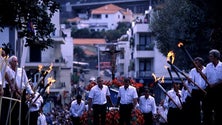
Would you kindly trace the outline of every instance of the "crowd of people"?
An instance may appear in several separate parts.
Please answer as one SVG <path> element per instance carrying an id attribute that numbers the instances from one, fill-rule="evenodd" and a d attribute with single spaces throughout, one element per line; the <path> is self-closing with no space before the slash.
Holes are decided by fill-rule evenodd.
<path id="1" fill-rule="evenodd" d="M 16 56 L 9 56 L 8 61 L 4 61 L 8 55 L 4 50 L 1 50 L 1 56 L 0 93 L 5 99 L 1 99 L 1 112 L 0 123 L 4 125 L 12 124 L 13 125 L 18 125 L 20 123 L 24 125 L 28 124 L 33 125 L 55 125 L 59 124 L 72 125 L 81 125 L 81 118 L 85 111 L 93 115 L 93 125 L 106 125 L 106 115 L 108 107 L 116 107 L 119 112 L 119 125 L 131 125 L 132 111 L 139 110 L 144 118 L 144 125 L 218 125 L 222 125 L 222 110 L 220 98 L 222 94 L 222 63 L 220 60 L 221 56 L 219 51 L 215 49 L 209 50 L 209 63 L 204 67 L 204 60 L 200 57 L 196 57 L 194 60 L 194 68 L 191 69 L 184 84 L 179 83 L 172 80 L 172 89 L 166 91 L 165 96 L 161 101 L 157 103 L 148 86 L 144 86 L 144 89 L 142 93 L 138 94 L 138 90 L 130 84 L 130 78 L 124 78 L 123 83 L 118 89 L 117 99 L 117 103 L 113 104 L 110 96 L 111 96 L 109 87 L 103 83 L 103 78 L 99 77 L 95 80 L 96 85 L 91 88 L 87 96 L 87 100 L 82 97 L 81 93 L 77 93 L 72 101 L 68 104 L 55 106 L 50 112 L 46 113 L 43 112 L 44 100 L 40 93 L 34 89 L 32 84 L 28 80 L 25 70 L 22 68 L 18 67 L 18 60 Z M 19 103 L 20 100 L 23 103 Z M 21 110 L 21 108 L 26 110 Z"/>
<path id="2" fill-rule="evenodd" d="M 189 74 L 186 77 L 185 83 L 181 84 L 172 80 L 172 89 L 168 90 L 165 94 L 165 98 L 158 103 L 160 105 L 156 106 L 155 97 L 149 92 L 149 88 L 146 88 L 142 94 L 138 95 L 136 88 L 130 85 L 130 78 L 124 78 L 123 85 L 119 87 L 117 104 L 116 107 L 118 107 L 120 116 L 119 121 L 119 125 L 131 125 L 130 121 L 132 117 L 131 112 L 136 109 L 139 109 L 143 115 L 144 119 L 144 125 L 155 125 L 153 124 L 165 125 L 222 125 L 222 119 L 220 117 L 222 112 L 221 103 L 219 99 L 222 93 L 222 64 L 220 60 L 221 56 L 219 51 L 213 48 L 209 53 L 209 63 L 204 67 L 204 60 L 200 57 L 196 57 L 194 60 L 194 68 L 190 70 Z M 93 108 L 93 118 L 94 124 L 98 124 L 105 125 L 106 111 L 107 104 L 113 106 L 112 100 L 110 100 L 110 94 L 109 90 L 106 85 L 101 85 L 101 78 L 97 78 L 97 85 L 90 90 L 89 95 L 88 111 L 91 111 Z M 98 117 L 99 115 L 102 119 L 100 122 Z"/>

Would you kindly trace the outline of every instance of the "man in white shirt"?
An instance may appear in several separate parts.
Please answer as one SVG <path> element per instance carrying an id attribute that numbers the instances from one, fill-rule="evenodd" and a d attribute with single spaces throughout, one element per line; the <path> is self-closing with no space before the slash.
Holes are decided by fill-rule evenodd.
<path id="1" fill-rule="evenodd" d="M 119 108 L 120 118 L 120 122 L 119 120 L 120 125 L 124 125 L 126 122 L 126 125 L 130 125 L 131 115 L 132 110 L 136 108 L 138 96 L 136 88 L 131 85 L 130 80 L 129 78 L 125 78 L 124 81 L 124 85 L 119 87 L 119 91 L 117 97 L 118 97 L 117 102 L 117 106 L 121 106 Z"/>
<path id="2" fill-rule="evenodd" d="M 153 120 L 155 117 L 157 113 L 157 112 L 156 108 L 157 110 L 156 103 L 154 97 L 151 96 L 149 91 L 147 88 L 144 93 L 144 95 L 140 96 L 139 101 L 139 108 L 143 115 L 145 121 L 144 125 L 153 125 Z"/>
<path id="3" fill-rule="evenodd" d="M 90 113 L 91 109 L 92 106 L 93 110 L 93 124 L 96 125 L 105 125 L 106 117 L 107 102 L 108 103 L 110 103 L 112 107 L 113 104 L 110 97 L 110 93 L 109 89 L 107 85 L 103 85 L 103 81 L 101 77 L 98 77 L 97 80 L 97 85 L 93 86 L 89 92 L 88 101 L 88 110 Z"/>
<path id="4" fill-rule="evenodd" d="M 206 76 L 208 83 L 207 90 L 207 94 L 204 99 L 203 106 L 203 119 L 204 125 L 209 125 L 213 124 L 214 121 L 215 125 L 222 125 L 222 118 L 221 120 L 222 112 L 222 104 L 221 100 L 222 96 L 222 62 L 220 61 L 221 57 L 221 55 L 219 51 L 215 49 L 213 49 L 209 51 L 209 58 L 210 62 L 208 63 L 203 71 L 203 72 Z"/>
<path id="5" fill-rule="evenodd" d="M 9 64 L 10 70 L 9 68 L 8 74 L 10 74 L 10 79 L 12 88 L 16 88 L 15 89 L 11 94 L 13 94 L 13 98 L 15 98 L 20 99 L 22 95 L 24 89 L 25 90 L 26 90 L 28 94 L 29 94 L 33 95 L 34 93 L 30 85 L 29 84 L 27 76 L 25 70 L 21 68 L 18 68 L 18 60 L 16 56 L 11 56 L 9 59 Z M 19 103 L 15 102 L 11 102 L 12 106 L 14 104 L 15 106 L 13 110 L 12 111 L 11 116 L 11 120 L 12 124 L 18 124 L 19 122 L 18 118 L 19 110 Z M 37 119 L 36 122 L 37 124 Z"/>
<path id="6" fill-rule="evenodd" d="M 205 68 L 203 64 L 204 64 L 204 60 L 200 57 L 196 57 L 194 60 L 195 63 L 197 67 L 191 69 L 189 73 L 189 77 L 194 83 L 188 80 L 188 87 L 191 91 L 191 95 L 190 95 L 187 97 L 185 102 L 184 105 L 185 110 L 184 111 L 184 115 L 187 116 L 186 119 L 188 118 L 191 120 L 185 120 L 186 124 L 193 125 L 200 125 L 201 123 L 201 108 L 202 110 L 201 104 L 205 94 L 202 90 L 206 89 L 206 85 L 205 81 L 202 77 L 199 72 L 200 71 L 202 72 L 204 69 Z M 200 87 L 199 89 L 197 86 L 197 85 Z M 196 85 L 193 84 L 195 83 Z"/>
<path id="7" fill-rule="evenodd" d="M 167 108 L 168 108 L 168 112 L 167 119 L 169 125 L 180 125 L 182 122 L 182 116 L 183 118 L 182 111 L 182 93 L 180 89 L 180 84 L 175 82 L 173 84 L 173 88 L 167 92 L 167 95 L 164 101 L 164 107 Z"/>
<path id="8" fill-rule="evenodd" d="M 75 100 L 73 101 L 72 101 L 70 109 L 70 112 L 73 125 L 80 125 L 80 117 L 84 114 L 82 113 L 86 110 L 85 107 L 85 101 L 82 100 L 82 96 L 81 95 L 77 95 Z"/>
<path id="9" fill-rule="evenodd" d="M 39 94 L 41 93 L 35 92 L 34 97 L 30 103 L 29 105 L 30 117 L 29 116 L 30 120 L 29 118 L 30 124 L 31 125 L 37 125 L 38 121 L 39 111 L 43 110 L 42 109 L 43 99 L 41 95 Z"/>

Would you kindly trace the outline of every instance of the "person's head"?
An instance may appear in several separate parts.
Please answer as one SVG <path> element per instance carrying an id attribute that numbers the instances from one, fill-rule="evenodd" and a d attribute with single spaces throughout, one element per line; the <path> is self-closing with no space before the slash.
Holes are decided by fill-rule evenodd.
<path id="1" fill-rule="evenodd" d="M 174 82 L 173 85 L 174 90 L 177 91 L 180 89 L 180 83 L 176 82 Z"/>
<path id="2" fill-rule="evenodd" d="M 127 88 L 128 88 L 128 87 L 130 84 L 130 79 L 128 78 L 124 78 L 124 87 Z"/>
<path id="3" fill-rule="evenodd" d="M 97 77 L 97 83 L 99 87 L 102 87 L 103 83 L 102 77 L 98 76 L 100 77 Z"/>
<path id="4" fill-rule="evenodd" d="M 9 59 L 9 63 L 12 69 L 15 69 L 16 68 L 18 64 L 18 60 L 16 56 L 11 56 Z"/>
<path id="5" fill-rule="evenodd" d="M 203 58 L 199 57 L 196 57 L 194 60 L 198 67 L 202 67 L 204 63 L 204 62 Z"/>
<path id="6" fill-rule="evenodd" d="M 1 55 L 2 57 L 6 57 L 7 56 L 5 50 L 3 48 L 1 51 Z"/>
<path id="7" fill-rule="evenodd" d="M 76 97 L 77 103 L 80 104 L 82 97 L 82 96 L 78 94 Z"/>
<path id="8" fill-rule="evenodd" d="M 219 50 L 213 49 L 209 51 L 209 58 L 210 62 L 214 62 L 213 63 L 217 62 L 220 58 L 220 52 L 218 51 Z"/>
<path id="9" fill-rule="evenodd" d="M 212 57 L 217 59 L 218 61 L 220 58 L 220 53 L 217 49 L 213 49 L 209 51 L 209 57 L 211 58 Z"/>
<path id="10" fill-rule="evenodd" d="M 149 89 L 145 89 L 144 92 L 145 97 L 148 98 L 150 94 L 150 90 Z"/>

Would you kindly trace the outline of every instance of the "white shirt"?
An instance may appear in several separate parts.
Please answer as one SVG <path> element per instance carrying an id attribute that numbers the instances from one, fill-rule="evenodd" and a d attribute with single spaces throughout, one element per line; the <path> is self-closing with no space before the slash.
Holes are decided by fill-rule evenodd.
<path id="1" fill-rule="evenodd" d="M 15 75 L 15 71 L 11 69 L 10 70 L 11 73 L 14 79 L 16 76 L 16 81 L 15 81 L 19 90 L 21 90 L 26 89 L 26 90 L 29 94 L 33 94 L 34 93 L 31 87 L 28 82 L 28 79 L 26 73 L 24 69 L 22 71 L 22 68 L 17 68 L 16 74 Z M 20 84 L 21 83 L 23 84 Z"/>
<path id="2" fill-rule="evenodd" d="M 38 92 L 35 93 L 35 95 L 34 95 L 35 97 L 32 99 L 31 103 L 33 103 L 33 101 L 36 106 L 30 105 L 30 110 L 32 113 L 33 111 L 38 111 L 40 108 L 43 102 L 43 99 L 42 96 Z M 36 98 L 37 98 L 37 101 Z M 39 95 L 40 95 L 40 96 Z M 39 97 L 38 97 L 39 96 Z M 35 100 L 36 100 L 36 101 Z M 35 101 L 35 102 L 34 101 Z"/>
<path id="3" fill-rule="evenodd" d="M 41 114 L 39 115 L 37 121 L 37 125 L 47 125 L 46 118 L 44 114 L 43 113 L 39 113 Z"/>
<path id="4" fill-rule="evenodd" d="M 182 95 L 181 90 L 178 90 L 180 95 L 181 95 L 180 99 L 178 96 L 177 96 L 175 91 L 173 90 L 175 89 L 172 89 L 168 91 L 167 94 L 173 99 L 171 100 L 167 95 L 164 101 L 164 107 L 171 108 L 169 107 L 174 108 L 179 108 L 177 107 L 181 108 L 182 107 L 181 100 L 182 102 Z M 176 102 L 176 106 L 175 104 Z"/>
<path id="5" fill-rule="evenodd" d="M 213 84 L 211 85 L 218 83 L 216 82 L 222 81 L 222 62 L 219 61 L 219 62 L 215 68 L 214 64 L 212 62 L 207 64 L 206 68 L 203 70 L 203 72 L 206 76 L 209 83 L 209 84 Z"/>
<path id="6" fill-rule="evenodd" d="M 85 103 L 82 99 L 80 103 L 81 104 L 77 104 L 77 100 L 73 100 L 75 101 L 72 101 L 70 109 L 70 112 L 73 117 L 81 117 L 83 113 L 85 110 Z"/>
<path id="7" fill-rule="evenodd" d="M 167 122 L 167 118 L 168 110 L 162 106 L 160 105 L 161 106 L 157 106 L 157 111 L 160 116 L 160 118 L 158 119 L 160 123 L 166 123 Z"/>
<path id="8" fill-rule="evenodd" d="M 8 83 L 5 78 L 2 77 L 3 76 L 7 73 L 8 75 L 9 80 L 12 80 L 13 78 L 13 74 L 9 71 L 12 69 L 8 66 L 4 66 L 6 65 L 4 64 L 3 63 L 1 73 L 1 78 L 3 78 L 0 80 L 4 80 L 3 85 L 2 85 L 4 89 L 6 87 L 6 83 L 7 85 Z M 1 83 L 2 83 L 2 82 L 1 81 Z"/>
<path id="9" fill-rule="evenodd" d="M 148 113 L 152 112 L 152 114 L 156 114 L 157 113 L 156 110 L 156 105 L 154 97 L 153 97 L 149 95 L 147 99 L 146 100 L 145 95 L 144 95 L 140 97 L 139 100 L 139 108 L 142 113 Z"/>
<path id="10" fill-rule="evenodd" d="M 191 71 L 189 72 L 189 76 L 191 80 L 197 84 L 200 88 L 205 89 L 206 88 L 206 84 L 204 79 L 202 78 L 200 74 L 196 69 L 197 68 L 195 68 L 191 69 Z M 198 87 L 192 83 L 191 84 L 190 82 L 189 87 L 191 87 L 191 89 L 198 89 Z M 202 71 L 206 68 L 204 67 Z"/>
<path id="11" fill-rule="evenodd" d="M 137 93 L 136 88 L 130 85 L 129 86 L 126 90 L 124 87 L 124 86 L 119 87 L 119 91 L 117 97 L 118 97 L 122 98 L 120 100 L 120 104 L 126 104 L 133 103 L 133 99 L 138 98 L 138 94 Z"/>
<path id="12" fill-rule="evenodd" d="M 101 90 L 98 86 L 99 85 L 96 85 L 92 87 L 89 93 L 89 96 L 87 97 L 92 98 L 92 104 L 98 104 L 102 105 L 107 103 L 107 101 L 106 96 L 110 96 L 110 92 L 108 87 L 105 85 L 104 84 Z"/>

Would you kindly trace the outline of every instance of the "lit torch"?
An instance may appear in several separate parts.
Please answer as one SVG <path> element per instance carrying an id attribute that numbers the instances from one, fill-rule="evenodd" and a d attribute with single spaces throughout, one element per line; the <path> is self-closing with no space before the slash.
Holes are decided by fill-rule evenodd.
<path id="1" fill-rule="evenodd" d="M 39 79 L 37 83 L 36 88 L 34 88 L 34 92 L 36 90 L 39 85 L 40 85 L 43 80 L 44 82 L 44 80 L 48 73 L 49 74 L 51 72 L 53 65 L 52 63 L 51 63 L 48 70 L 45 71 Z M 41 71 L 43 67 L 44 66 L 39 65 L 39 71 Z"/>
<path id="2" fill-rule="evenodd" d="M 160 88 L 164 93 L 165 95 L 169 97 L 170 101 L 171 99 L 173 103 L 180 109 L 181 109 L 177 104 L 175 101 L 174 99 L 173 101 L 173 99 L 162 86 L 159 81 L 160 79 L 160 78 L 157 78 L 153 72 L 152 75 L 154 77 L 154 81 Z M 161 82 L 162 83 L 164 83 L 164 77 L 161 78 Z"/>
<path id="3" fill-rule="evenodd" d="M 179 42 L 178 45 L 179 48 L 183 48 L 182 49 L 186 54 L 192 62 L 195 67 L 196 68 L 198 72 L 208 85 L 210 85 L 206 77 L 201 70 L 200 71 L 197 65 L 189 53 L 185 48 L 182 42 Z"/>
<path id="4" fill-rule="evenodd" d="M 48 81 L 47 85 L 43 88 L 42 93 L 40 93 L 37 97 L 32 103 L 35 103 L 39 97 L 45 93 L 45 91 L 48 95 L 49 93 L 50 87 L 52 84 L 52 82 L 53 84 L 56 80 L 51 77 L 50 77 L 47 79 Z"/>
<path id="5" fill-rule="evenodd" d="M 175 53 L 174 55 L 173 51 L 170 51 L 167 56 L 167 63 L 171 65 L 172 68 L 176 74 L 183 84 L 183 85 L 187 91 L 191 94 L 191 92 L 188 87 L 185 83 L 184 81 L 180 76 L 177 69 L 179 68 L 174 68 L 177 66 L 173 65 L 175 57 Z"/>

